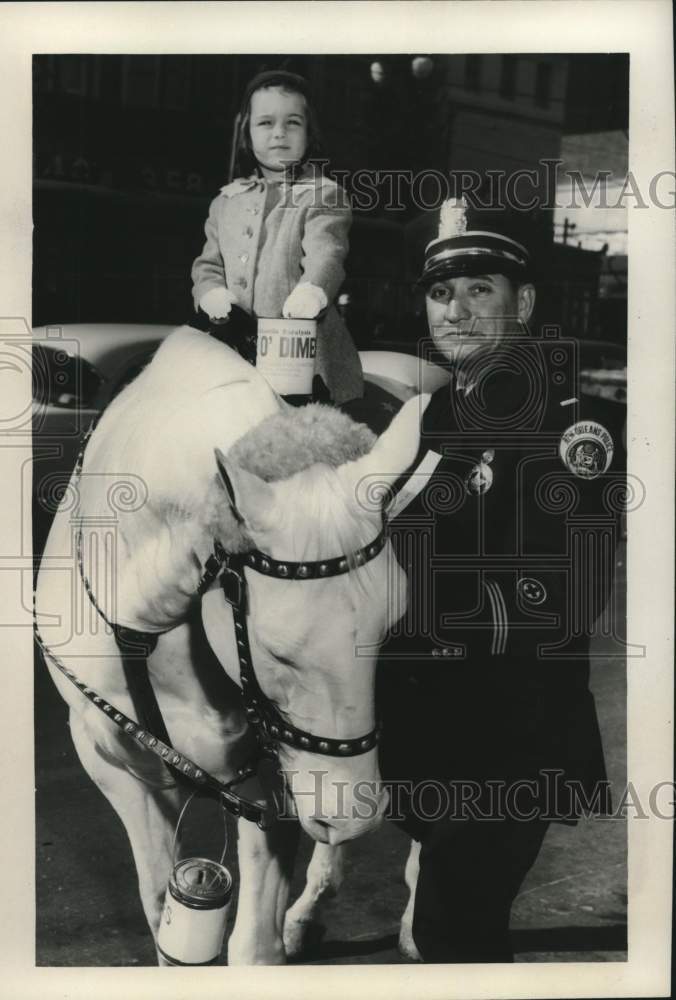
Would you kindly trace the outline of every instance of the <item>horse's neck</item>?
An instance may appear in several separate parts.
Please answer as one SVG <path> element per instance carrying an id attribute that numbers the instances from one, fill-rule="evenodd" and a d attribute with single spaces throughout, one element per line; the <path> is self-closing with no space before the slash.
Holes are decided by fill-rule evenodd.
<path id="1" fill-rule="evenodd" d="M 86 550 L 88 536 L 106 531 L 114 537 L 113 570 L 109 578 L 116 594 L 105 609 L 121 624 L 150 631 L 169 627 L 185 616 L 213 544 L 213 486 L 216 470 L 214 447 L 224 450 L 277 406 L 274 395 L 245 362 L 243 371 L 211 373 L 213 387 L 194 396 L 177 393 L 178 399 L 153 391 L 154 383 L 163 386 L 152 366 L 109 408 L 86 451 L 80 490 Z M 124 496 L 125 482 L 136 500 Z M 166 365 L 166 358 L 157 358 Z"/>
<path id="2" fill-rule="evenodd" d="M 95 593 L 109 618 L 128 627 L 151 631 L 170 627 L 185 616 L 214 543 L 209 520 L 194 501 L 197 494 L 207 495 L 211 487 L 209 477 L 198 471 L 195 462 L 194 478 L 189 488 L 181 488 L 180 476 L 175 478 L 173 494 L 159 493 L 162 478 L 125 473 L 118 475 L 103 474 L 98 484 L 94 461 L 84 466 L 83 484 L 89 482 L 89 489 L 81 491 L 81 515 L 80 526 L 85 569 L 91 575 L 97 562 Z M 121 489 L 126 482 L 138 499 L 138 507 L 132 500 L 127 511 L 121 505 L 111 511 L 113 491 L 105 489 L 106 479 L 110 482 L 118 479 Z M 112 455 L 106 462 L 106 469 L 123 469 L 131 467 Z"/>

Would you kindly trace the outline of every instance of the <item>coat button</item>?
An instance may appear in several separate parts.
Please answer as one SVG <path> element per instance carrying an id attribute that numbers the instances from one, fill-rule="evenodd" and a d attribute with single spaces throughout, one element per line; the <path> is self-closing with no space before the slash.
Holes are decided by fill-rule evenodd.
<path id="1" fill-rule="evenodd" d="M 240 277 L 235 282 L 235 284 L 246 290 L 248 282 L 246 278 L 242 277 Z"/>
<path id="2" fill-rule="evenodd" d="M 255 206 L 251 209 L 252 213 L 252 214 L 257 215 L 260 213 L 260 208 L 259 206 Z"/>
<path id="3" fill-rule="evenodd" d="M 251 226 L 247 226 L 244 230 L 243 233 L 246 237 L 250 237 L 249 238 L 253 236 L 253 230 Z"/>
<path id="4" fill-rule="evenodd" d="M 547 592 L 545 586 L 538 580 L 534 578 L 526 578 L 519 579 L 517 586 L 517 592 L 520 597 L 529 604 L 536 605 L 542 604 L 547 599 Z"/>
<path id="5" fill-rule="evenodd" d="M 242 253 L 239 257 L 240 261 L 243 263 L 247 263 L 247 262 L 249 258 L 249 254 L 247 253 Z"/>

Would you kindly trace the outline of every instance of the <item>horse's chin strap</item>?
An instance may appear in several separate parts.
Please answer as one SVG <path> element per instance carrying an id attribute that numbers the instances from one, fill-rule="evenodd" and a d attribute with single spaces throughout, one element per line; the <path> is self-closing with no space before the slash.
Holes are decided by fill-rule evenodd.
<path id="1" fill-rule="evenodd" d="M 351 569 L 365 564 L 381 552 L 387 540 L 385 524 L 376 539 L 350 556 L 312 562 L 296 562 L 280 561 L 257 550 L 242 554 L 226 554 L 220 583 L 225 597 L 232 609 L 239 662 L 241 687 L 247 720 L 256 733 L 262 748 L 268 752 L 277 753 L 280 743 L 299 749 L 325 756 L 348 757 L 366 753 L 377 745 L 379 733 L 378 726 L 358 738 L 340 739 L 319 736 L 300 729 L 288 722 L 261 689 L 253 665 L 248 630 L 245 567 L 278 579 L 303 581 L 330 577 L 347 573 Z"/>

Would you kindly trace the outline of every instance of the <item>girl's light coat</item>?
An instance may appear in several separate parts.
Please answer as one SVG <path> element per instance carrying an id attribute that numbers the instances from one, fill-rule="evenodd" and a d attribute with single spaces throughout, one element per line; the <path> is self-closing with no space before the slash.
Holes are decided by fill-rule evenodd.
<path id="1" fill-rule="evenodd" d="M 363 381 L 358 352 L 333 303 L 345 275 L 344 263 L 348 250 L 348 234 L 351 223 L 351 212 L 345 192 L 327 177 L 303 177 L 294 182 L 269 182 L 260 178 L 239 179 L 224 187 L 211 204 L 205 227 L 206 241 L 202 252 L 192 265 L 194 308 L 207 290 L 225 285 L 237 298 L 237 304 L 257 317 L 280 318 L 285 299 L 301 280 L 322 287 L 331 305 L 318 325 L 316 373 L 322 376 L 335 402 L 339 403 L 363 395 Z"/>

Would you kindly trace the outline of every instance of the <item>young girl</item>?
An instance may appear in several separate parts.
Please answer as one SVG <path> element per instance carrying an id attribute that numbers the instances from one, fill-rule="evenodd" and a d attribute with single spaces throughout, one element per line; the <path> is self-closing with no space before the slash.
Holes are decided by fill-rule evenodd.
<path id="1" fill-rule="evenodd" d="M 318 319 L 315 373 L 321 377 L 332 400 L 338 404 L 363 395 L 363 381 L 358 353 L 333 303 L 344 276 L 351 212 L 344 192 L 309 162 L 319 152 L 317 129 L 308 98 L 308 85 L 302 77 L 281 70 L 259 74 L 249 85 L 243 101 L 237 167 L 245 174 L 224 187 L 212 203 L 205 226 L 206 242 L 192 269 L 194 304 L 213 320 L 225 319 L 235 304 L 256 317 Z"/>

